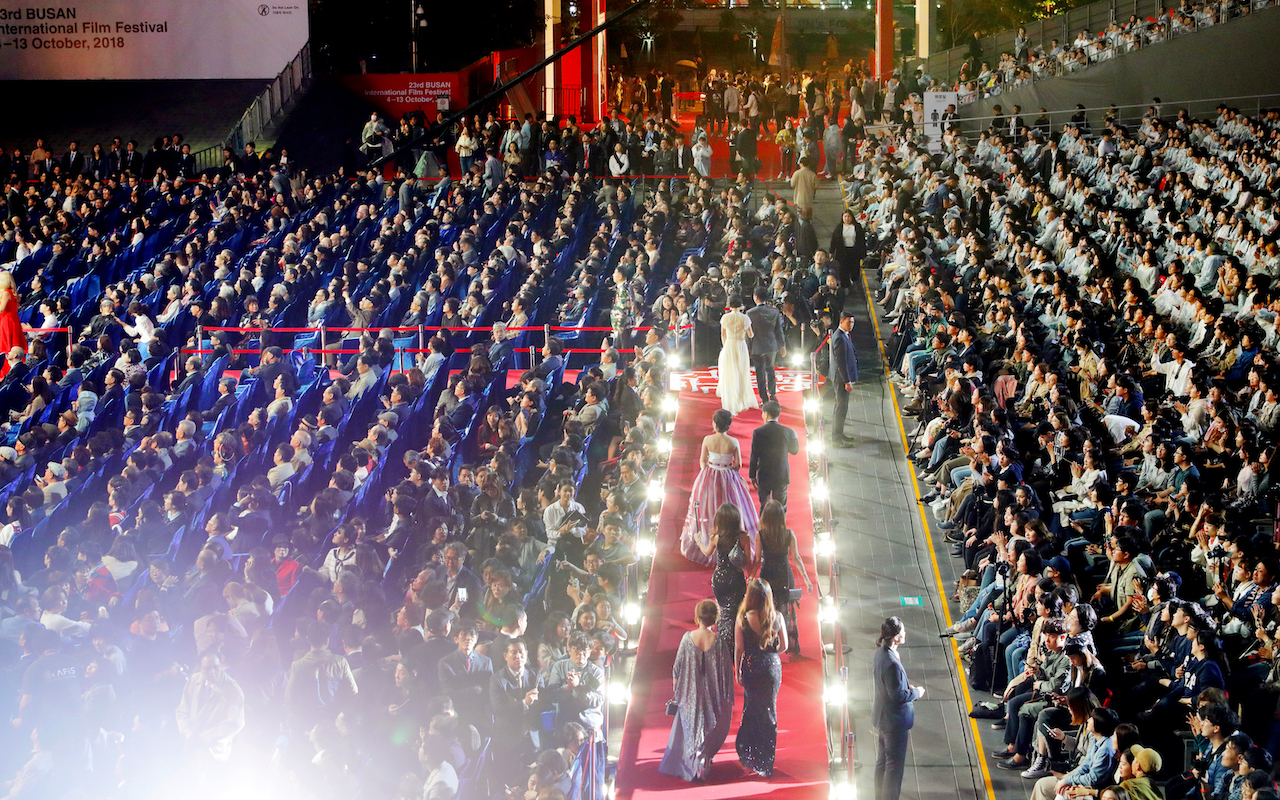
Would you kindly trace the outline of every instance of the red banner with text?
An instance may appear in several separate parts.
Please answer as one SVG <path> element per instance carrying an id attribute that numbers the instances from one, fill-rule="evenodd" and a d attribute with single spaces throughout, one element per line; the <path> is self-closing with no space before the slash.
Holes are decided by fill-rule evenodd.
<path id="1" fill-rule="evenodd" d="M 437 113 L 461 110 L 468 105 L 468 90 L 460 79 L 459 73 L 405 73 L 401 74 L 356 74 L 340 76 L 339 80 L 348 89 L 376 106 L 394 119 L 412 111 L 425 111 L 428 121 L 434 121 Z"/>

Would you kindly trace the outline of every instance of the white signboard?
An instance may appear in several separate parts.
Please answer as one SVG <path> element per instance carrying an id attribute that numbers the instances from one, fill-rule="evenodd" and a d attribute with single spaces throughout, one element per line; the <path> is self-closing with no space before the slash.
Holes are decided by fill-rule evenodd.
<path id="1" fill-rule="evenodd" d="M 928 148 L 931 153 L 937 153 L 941 151 L 942 145 L 942 137 L 945 129 L 942 123 L 943 116 L 949 106 L 954 106 L 953 111 L 958 107 L 958 93 L 953 91 L 925 91 L 923 95 L 923 130 L 928 139 Z"/>
<path id="2" fill-rule="evenodd" d="M 183 0 L 72 0 L 63 5 L 33 5 L 34 0 L 0 0 L 0 80 L 62 80 L 265 79 L 274 78 L 294 57 L 308 40 L 307 0 L 218 0 L 206 3 Z"/>

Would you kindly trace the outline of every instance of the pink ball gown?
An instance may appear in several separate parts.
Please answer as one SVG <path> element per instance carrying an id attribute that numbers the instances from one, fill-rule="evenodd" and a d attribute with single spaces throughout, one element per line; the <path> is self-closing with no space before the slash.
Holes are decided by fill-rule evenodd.
<path id="1" fill-rule="evenodd" d="M 681 552 L 689 560 L 700 565 L 709 567 L 713 565 L 713 557 L 704 555 L 698 544 L 707 541 L 716 512 L 722 504 L 728 503 L 738 508 L 742 516 L 743 528 L 749 536 L 754 548 L 759 525 L 758 511 L 748 483 L 733 465 L 735 455 L 710 453 L 707 464 L 695 479 L 690 498 L 690 502 L 680 539 Z"/>

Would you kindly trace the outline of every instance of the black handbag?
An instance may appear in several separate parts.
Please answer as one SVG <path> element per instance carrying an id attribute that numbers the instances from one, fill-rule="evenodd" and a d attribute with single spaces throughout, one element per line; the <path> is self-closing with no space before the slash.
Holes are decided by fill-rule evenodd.
<path id="1" fill-rule="evenodd" d="M 675 698 L 667 701 L 665 709 L 666 716 L 673 717 L 678 716 L 679 705 Z"/>

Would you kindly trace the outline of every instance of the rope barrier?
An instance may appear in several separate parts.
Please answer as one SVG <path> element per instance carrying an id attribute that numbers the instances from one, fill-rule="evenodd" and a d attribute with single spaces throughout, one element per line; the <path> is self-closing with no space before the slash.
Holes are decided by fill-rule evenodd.
<path id="1" fill-rule="evenodd" d="M 420 327 L 379 327 L 375 328 L 315 327 L 286 328 L 278 327 L 265 328 L 261 327 L 231 327 L 207 326 L 202 329 L 207 332 L 259 332 L 268 331 L 291 333 L 311 333 L 323 330 L 337 332 L 379 332 L 385 330 L 404 332 L 417 332 Z M 558 331 L 612 332 L 614 328 L 606 326 L 515 326 L 506 328 L 507 332 L 540 331 L 547 330 Z M 424 330 L 459 332 L 492 331 L 491 326 L 422 326 Z M 649 331 L 652 326 L 639 326 L 631 329 L 637 331 Z M 54 331 L 65 331 L 69 329 L 44 329 Z M 693 326 L 687 325 L 681 329 Z"/>

